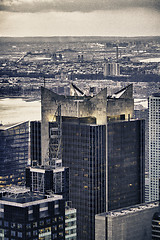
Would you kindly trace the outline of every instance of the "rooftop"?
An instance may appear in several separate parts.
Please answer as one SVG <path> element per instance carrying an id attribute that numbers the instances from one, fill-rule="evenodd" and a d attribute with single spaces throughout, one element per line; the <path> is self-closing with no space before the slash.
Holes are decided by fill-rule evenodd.
<path id="1" fill-rule="evenodd" d="M 111 211 L 105 214 L 111 217 L 115 217 L 129 214 L 132 214 L 136 212 L 143 211 L 147 209 L 154 208 L 159 206 L 159 202 L 158 201 L 147 203 L 135 205 L 130 207 L 116 210 L 112 211 Z"/>
<path id="2" fill-rule="evenodd" d="M 3 188 L 0 192 L 0 204 L 8 205 L 13 206 L 22 207 L 26 207 L 32 205 L 36 205 L 41 203 L 54 201 L 57 200 L 62 199 L 62 196 L 54 194 L 47 195 L 39 193 L 36 193 L 30 192 L 30 190 L 24 187 L 15 186 L 11 186 L 13 187 Z"/>
<path id="3" fill-rule="evenodd" d="M 15 127 L 21 124 L 27 122 L 25 121 L 23 122 L 21 122 L 9 124 L 3 124 L 5 125 L 1 124 L 0 125 L 0 130 L 7 130 L 11 128 Z"/>

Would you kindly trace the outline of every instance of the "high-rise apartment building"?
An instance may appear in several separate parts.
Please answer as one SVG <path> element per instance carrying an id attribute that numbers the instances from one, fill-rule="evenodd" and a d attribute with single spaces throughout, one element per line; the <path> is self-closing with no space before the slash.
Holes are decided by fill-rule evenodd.
<path id="1" fill-rule="evenodd" d="M 58 95 L 46 89 L 42 88 L 42 160 L 46 156 L 50 142 L 49 132 L 50 126 L 49 122 L 53 121 L 58 106 L 61 105 L 62 123 L 62 162 L 64 167 L 69 167 L 70 171 L 70 181 L 69 200 L 72 201 L 73 207 L 77 209 L 77 239 L 90 240 L 95 239 L 95 214 L 117 208 L 129 206 L 131 204 L 138 204 L 144 201 L 144 121 L 140 120 L 133 120 L 134 101 L 132 95 L 133 90 L 131 85 L 110 96 L 107 96 L 107 89 L 103 89 L 100 93 L 95 96 L 87 96 L 83 94 L 68 96 Z"/>
<path id="2" fill-rule="evenodd" d="M 149 201 L 151 201 L 158 200 L 159 196 L 159 188 L 160 168 L 160 93 L 156 93 L 149 97 L 148 105 L 149 103 Z"/>
<path id="3" fill-rule="evenodd" d="M 56 195 L 45 195 L 36 193 L 32 193 L 28 190 L 24 188 L 19 188 L 15 187 L 10 189 L 6 189 L 0 192 L 0 237 L 7 240 L 11 239 L 26 240 L 35 240 L 40 239 L 46 240 L 50 239 L 65 240 L 65 203 L 62 196 Z"/>
<path id="4" fill-rule="evenodd" d="M 20 185 L 24 182 L 25 178 L 25 168 L 27 165 L 29 157 L 29 122 L 23 122 L 21 123 L 9 125 L 4 125 L 0 126 L 0 166 L 1 164 L 0 171 L 0 188 L 2 188 L 6 186 L 16 185 Z"/>

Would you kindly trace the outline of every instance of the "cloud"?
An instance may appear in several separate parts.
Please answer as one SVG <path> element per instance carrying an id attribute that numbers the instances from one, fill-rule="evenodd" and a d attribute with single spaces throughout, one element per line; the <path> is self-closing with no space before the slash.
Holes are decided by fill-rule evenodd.
<path id="1" fill-rule="evenodd" d="M 81 12 L 91 12 L 97 10 L 114 10 L 128 8 L 134 7 L 151 8 L 155 10 L 160 11 L 160 1 L 158 0 L 0 0 L 0 10 L 2 11 L 17 12 L 46 12 L 53 11 L 74 12 L 76 11 Z"/>

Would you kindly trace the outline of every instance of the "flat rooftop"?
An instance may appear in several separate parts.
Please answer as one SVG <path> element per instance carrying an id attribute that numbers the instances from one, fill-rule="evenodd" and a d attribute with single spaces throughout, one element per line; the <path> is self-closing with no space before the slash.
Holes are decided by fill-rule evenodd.
<path id="1" fill-rule="evenodd" d="M 135 205 L 128 207 L 124 208 L 111 211 L 99 214 L 96 215 L 101 216 L 106 216 L 113 217 L 122 216 L 135 213 L 141 211 L 145 211 L 143 210 L 154 208 L 159 206 L 159 202 L 157 201 L 153 201 L 155 202 L 150 202 L 142 204 Z"/>
<path id="2" fill-rule="evenodd" d="M 47 195 L 39 193 L 31 192 L 30 191 L 30 190 L 24 187 L 13 186 L 9 188 L 5 188 L 0 191 L 0 204 L 8 205 L 12 206 L 23 207 L 27 207 L 27 206 L 40 204 L 46 202 L 51 202 L 53 201 L 62 199 L 63 197 L 59 195 L 53 194 Z"/>

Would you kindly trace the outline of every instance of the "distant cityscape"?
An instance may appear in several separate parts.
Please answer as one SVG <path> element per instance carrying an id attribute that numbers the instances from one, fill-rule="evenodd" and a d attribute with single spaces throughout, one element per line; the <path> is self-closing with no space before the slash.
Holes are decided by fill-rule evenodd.
<path id="1" fill-rule="evenodd" d="M 37 38 L 0 38 L 1 57 L 0 62 L 0 133 L 0 239 L 5 240 L 105 240 L 153 240 L 160 239 L 160 207 L 159 203 L 160 193 L 159 189 L 160 173 L 160 37 L 118 38 L 110 37 L 63 37 Z M 35 106 L 41 108 L 36 113 Z M 15 112 L 10 112 L 11 108 L 15 108 Z M 14 100 L 14 105 L 8 104 Z M 2 105 L 7 98 L 6 105 Z M 37 117 L 41 111 L 41 118 Z M 36 103 L 33 109 L 32 103 Z"/>

